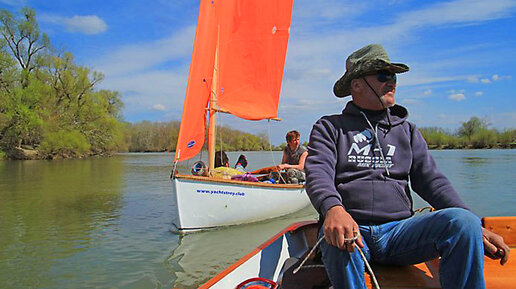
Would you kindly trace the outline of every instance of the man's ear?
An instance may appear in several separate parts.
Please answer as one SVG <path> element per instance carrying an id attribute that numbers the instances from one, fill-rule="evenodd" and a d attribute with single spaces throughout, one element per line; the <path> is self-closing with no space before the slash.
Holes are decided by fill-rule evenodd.
<path id="1" fill-rule="evenodd" d="M 353 92 L 357 92 L 361 90 L 362 88 L 362 82 L 357 79 L 353 79 L 350 84 L 350 91 Z"/>

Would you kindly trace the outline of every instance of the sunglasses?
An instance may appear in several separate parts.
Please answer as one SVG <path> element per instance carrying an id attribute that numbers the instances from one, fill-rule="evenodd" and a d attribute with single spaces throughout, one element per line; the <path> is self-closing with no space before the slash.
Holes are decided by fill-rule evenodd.
<path id="1" fill-rule="evenodd" d="M 389 81 L 391 81 L 396 82 L 397 80 L 396 74 L 385 70 L 381 70 L 376 72 L 376 76 L 378 81 L 383 83 Z"/>

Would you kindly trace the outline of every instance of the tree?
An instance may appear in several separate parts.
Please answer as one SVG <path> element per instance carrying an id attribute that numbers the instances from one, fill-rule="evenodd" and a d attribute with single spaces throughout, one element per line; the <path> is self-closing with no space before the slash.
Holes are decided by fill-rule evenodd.
<path id="1" fill-rule="evenodd" d="M 461 126 L 458 130 L 458 134 L 459 136 L 467 138 L 468 141 L 471 141 L 472 136 L 476 133 L 482 130 L 486 130 L 487 129 L 489 124 L 487 120 L 485 119 L 481 119 L 477 117 L 471 117 L 467 122 L 463 122 Z"/>
<path id="2" fill-rule="evenodd" d="M 0 146 L 5 152 L 16 151 L 24 145 L 40 151 L 43 156 L 51 158 L 58 156 L 79 156 L 114 152 L 125 146 L 121 112 L 122 104 L 118 91 L 96 90 L 96 86 L 102 81 L 103 75 L 86 67 L 75 65 L 72 53 L 65 53 L 58 55 L 50 49 L 50 41 L 46 35 L 39 30 L 34 11 L 29 8 L 23 8 L 20 12 L 21 17 L 15 18 L 9 11 L 0 10 Z"/>
<path id="3" fill-rule="evenodd" d="M 40 32 L 38 23 L 37 23 L 34 10 L 27 7 L 25 7 L 20 10 L 21 18 L 16 19 L 8 10 L 0 10 L 0 22 L 2 25 L 0 28 L 0 34 L 2 35 L 3 41 L 17 61 L 22 70 L 22 81 L 23 85 L 27 85 L 26 81 L 28 81 L 28 73 L 32 72 L 37 67 L 38 57 L 43 54 L 44 50 L 49 48 L 50 44 L 49 37 L 45 34 Z"/>

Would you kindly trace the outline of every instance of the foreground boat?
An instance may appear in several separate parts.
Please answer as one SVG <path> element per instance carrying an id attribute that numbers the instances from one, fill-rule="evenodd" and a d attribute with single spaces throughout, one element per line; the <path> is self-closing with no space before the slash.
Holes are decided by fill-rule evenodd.
<path id="1" fill-rule="evenodd" d="M 213 178 L 216 135 L 215 123 L 217 114 L 226 113 L 248 120 L 277 119 L 277 113 L 289 33 L 292 8 L 292 0 L 249 0 L 245 1 L 235 0 L 215 1 L 201 0 L 193 53 L 174 162 L 174 168 L 181 162 L 197 156 L 203 147 L 205 140 L 206 118 L 209 113 L 208 140 L 209 166 L 207 176 L 178 175 L 175 169 L 172 174 L 172 188 L 177 201 L 177 213 L 175 225 L 179 231 L 183 232 L 251 222 L 286 215 L 310 204 L 302 185 L 285 185 L 235 181 Z"/>
<path id="2" fill-rule="evenodd" d="M 314 220 L 292 224 L 198 288 L 200 289 L 215 288 L 278 288 L 286 289 L 331 288 L 330 284 L 318 253 L 311 254 L 305 263 L 300 267 L 303 260 L 317 242 L 317 224 Z M 427 262 L 403 267 L 371 264 L 381 289 L 393 289 L 440 288 L 438 259 Z M 486 288 L 493 289 L 512 288 L 516 286 L 516 261 L 510 259 L 504 266 L 500 265 L 498 260 L 491 260 L 485 256 L 485 270 Z M 483 218 L 483 226 L 502 236 L 507 244 L 512 248 L 516 248 L 516 217 L 489 217 Z M 374 288 L 370 276 L 366 273 L 366 281 L 368 288 Z"/>

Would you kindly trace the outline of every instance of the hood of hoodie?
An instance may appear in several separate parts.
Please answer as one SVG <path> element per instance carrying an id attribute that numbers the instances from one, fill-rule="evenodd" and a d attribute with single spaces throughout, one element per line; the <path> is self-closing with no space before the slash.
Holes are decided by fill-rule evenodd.
<path id="1" fill-rule="evenodd" d="M 408 114 L 407 109 L 399 105 L 395 105 L 385 110 L 381 113 L 373 114 L 367 111 L 362 109 L 355 104 L 350 100 L 342 112 L 344 114 L 357 116 L 363 118 L 361 111 L 365 113 L 370 121 L 374 124 L 378 123 L 380 127 L 385 128 L 389 126 L 388 116 L 390 118 L 390 122 L 393 127 L 401 124 L 407 120 Z"/>

